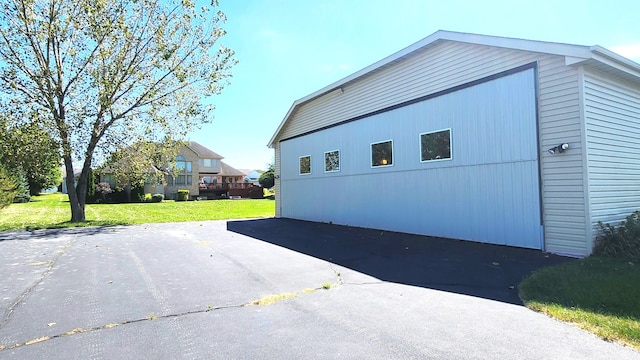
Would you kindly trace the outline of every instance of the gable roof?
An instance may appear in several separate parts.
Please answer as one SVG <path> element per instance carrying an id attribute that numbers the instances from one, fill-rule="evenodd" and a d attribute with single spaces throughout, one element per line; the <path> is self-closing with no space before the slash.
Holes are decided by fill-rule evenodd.
<path id="1" fill-rule="evenodd" d="M 219 159 L 223 159 L 223 157 L 206 147 L 194 141 L 189 141 L 186 143 L 186 147 L 187 147 L 191 150 L 200 158 Z"/>
<path id="2" fill-rule="evenodd" d="M 566 65 L 587 64 L 602 71 L 612 73 L 625 79 L 640 83 L 640 65 L 624 57 L 598 45 L 588 46 L 530 40 L 465 33 L 440 30 L 425 38 L 385 58 L 325 87 L 294 102 L 270 140 L 267 146 L 273 148 L 280 133 L 297 107 L 330 92 L 338 90 L 343 86 L 360 78 L 409 56 L 416 52 L 436 45 L 445 41 L 451 41 L 504 48 L 555 55 L 564 56 Z"/>
<path id="3" fill-rule="evenodd" d="M 245 176 L 245 174 L 229 165 L 222 161 L 221 162 L 221 170 L 219 174 L 218 172 L 218 175 L 223 176 Z"/>

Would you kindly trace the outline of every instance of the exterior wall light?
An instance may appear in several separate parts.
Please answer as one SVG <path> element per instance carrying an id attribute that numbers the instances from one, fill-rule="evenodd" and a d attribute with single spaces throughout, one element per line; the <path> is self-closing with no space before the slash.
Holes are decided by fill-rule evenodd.
<path id="1" fill-rule="evenodd" d="M 561 144 L 549 149 L 548 151 L 550 154 L 561 153 L 562 153 L 569 148 L 569 144 L 567 143 L 563 143 Z"/>

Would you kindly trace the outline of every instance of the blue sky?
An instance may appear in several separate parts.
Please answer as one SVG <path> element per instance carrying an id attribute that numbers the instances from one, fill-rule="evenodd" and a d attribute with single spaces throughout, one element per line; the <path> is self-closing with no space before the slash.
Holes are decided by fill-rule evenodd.
<path id="1" fill-rule="evenodd" d="M 356 0 L 220 0 L 220 7 L 227 15 L 228 21 L 224 27 L 229 33 L 220 41 L 235 51 L 239 64 L 234 68 L 231 83 L 221 95 L 208 99 L 216 105 L 213 122 L 190 134 L 189 139 L 199 142 L 225 157 L 224 161 L 236 168 L 264 169 L 273 157 L 273 151 L 265 146 L 294 101 L 379 60 L 441 29 L 445 30 L 585 45 L 600 45 L 640 63 L 640 0 L 606 1 L 506 1 L 502 1 Z"/>

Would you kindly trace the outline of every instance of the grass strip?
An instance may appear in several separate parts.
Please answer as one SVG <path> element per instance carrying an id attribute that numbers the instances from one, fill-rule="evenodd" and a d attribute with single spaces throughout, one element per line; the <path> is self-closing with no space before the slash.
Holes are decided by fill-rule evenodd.
<path id="1" fill-rule="evenodd" d="M 87 222 L 81 223 L 70 223 L 70 208 L 66 194 L 45 194 L 33 197 L 31 202 L 12 204 L 0 212 L 0 231 L 26 229 L 40 229 L 63 228 L 83 226 L 106 226 L 151 223 L 197 221 L 273 217 L 275 213 L 275 201 L 266 199 L 261 199 L 189 201 L 185 202 L 165 201 L 158 203 L 87 204 L 85 208 Z"/>
<path id="2" fill-rule="evenodd" d="M 609 341 L 614 341 L 640 350 L 640 264 L 630 260 L 598 257 L 590 257 L 585 259 L 578 260 L 542 269 L 525 279 L 519 286 L 520 296 L 527 307 L 533 310 L 541 312 L 560 320 L 572 323 Z"/>

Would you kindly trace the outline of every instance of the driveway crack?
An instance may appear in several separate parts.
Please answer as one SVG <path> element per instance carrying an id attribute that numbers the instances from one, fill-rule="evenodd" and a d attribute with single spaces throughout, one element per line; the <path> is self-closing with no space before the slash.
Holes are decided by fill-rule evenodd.
<path id="1" fill-rule="evenodd" d="M 151 314 L 147 317 L 106 324 L 104 325 L 87 328 L 77 328 L 58 334 L 40 337 L 24 342 L 5 346 L 0 344 L 0 351 L 5 350 L 9 350 L 42 342 L 83 333 L 93 332 L 102 330 L 111 329 L 119 326 L 132 324 L 149 321 L 155 321 L 161 319 L 168 319 L 181 317 L 195 314 L 199 314 L 228 309 L 270 305 L 274 303 L 288 298 L 295 297 L 299 294 L 308 294 L 323 289 L 328 291 L 329 287 L 321 286 L 322 287 L 305 289 L 296 293 L 288 293 L 266 296 L 260 299 L 241 304 L 215 306 L 207 305 L 207 308 L 161 315 Z"/>
<path id="2" fill-rule="evenodd" d="M 8 323 L 16 309 L 19 307 L 20 303 L 24 301 L 30 294 L 34 288 L 40 284 L 48 275 L 50 275 L 59 258 L 61 257 L 70 246 L 72 242 L 72 239 L 70 239 L 57 251 L 55 256 L 48 263 L 49 265 L 35 281 L 30 285 L 20 294 L 14 299 L 5 312 L 0 323 L 0 330 Z"/>

